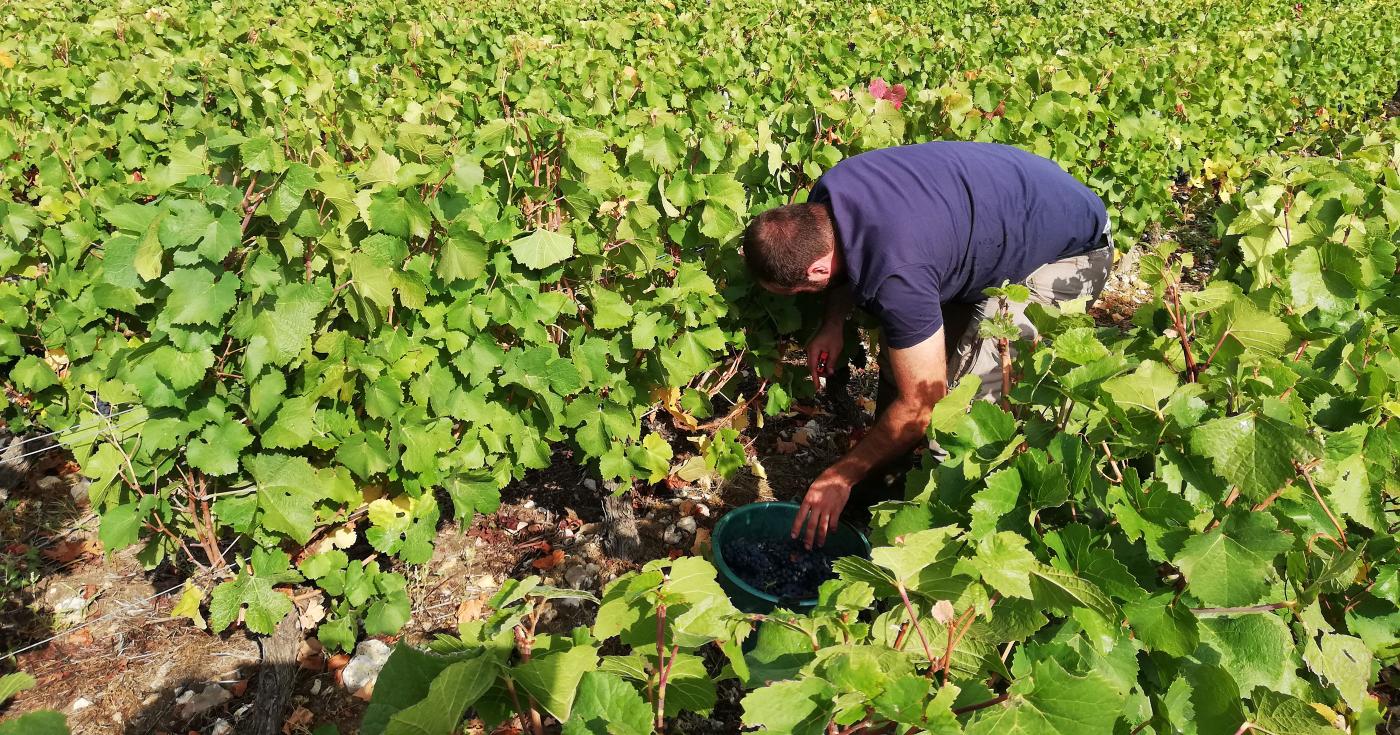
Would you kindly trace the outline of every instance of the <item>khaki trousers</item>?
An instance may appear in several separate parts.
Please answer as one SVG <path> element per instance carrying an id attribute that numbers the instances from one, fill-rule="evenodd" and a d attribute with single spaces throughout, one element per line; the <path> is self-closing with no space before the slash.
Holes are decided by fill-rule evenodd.
<path id="1" fill-rule="evenodd" d="M 997 313 L 999 305 L 995 300 L 986 299 L 975 303 L 943 303 L 945 338 L 948 356 L 947 372 L 950 391 L 964 376 L 975 375 L 981 379 L 978 397 L 995 401 L 1001 398 L 1002 389 L 1000 356 L 997 341 L 979 336 L 979 324 Z M 1079 255 L 1066 258 L 1041 266 L 1022 281 L 1030 291 L 1029 302 L 1008 304 L 1008 310 L 1026 340 L 1033 339 L 1038 332 L 1025 314 L 1026 307 L 1032 302 L 1044 305 L 1054 305 L 1084 297 L 1095 299 L 1104 288 L 1113 263 L 1114 249 L 1105 236 L 1104 245 Z M 882 343 L 879 357 L 880 373 L 877 406 L 880 411 L 898 395 L 893 381 L 887 360 L 887 351 Z"/>

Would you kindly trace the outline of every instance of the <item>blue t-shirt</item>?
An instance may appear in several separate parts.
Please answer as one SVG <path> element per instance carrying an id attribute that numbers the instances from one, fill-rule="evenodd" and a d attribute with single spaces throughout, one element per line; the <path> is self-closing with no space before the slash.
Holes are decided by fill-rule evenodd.
<path id="1" fill-rule="evenodd" d="M 1106 207 L 1098 196 L 1052 161 L 1007 145 L 984 143 L 941 141 L 869 151 L 842 161 L 824 173 L 807 198 L 829 206 L 856 302 L 881 320 L 888 344 L 898 349 L 913 346 L 933 335 L 943 324 L 941 303 L 981 301 L 983 288 L 1022 280 L 1042 265 L 1096 248 L 1107 227 Z"/>

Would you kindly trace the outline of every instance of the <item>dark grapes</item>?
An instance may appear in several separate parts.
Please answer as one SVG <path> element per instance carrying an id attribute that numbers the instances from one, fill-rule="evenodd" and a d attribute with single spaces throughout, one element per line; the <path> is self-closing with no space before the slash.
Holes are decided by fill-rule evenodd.
<path id="1" fill-rule="evenodd" d="M 808 551 L 797 541 L 789 539 L 764 539 L 736 538 L 726 542 L 721 551 L 724 561 L 742 580 L 757 589 L 782 600 L 802 600 L 814 598 L 820 585 L 827 580 L 836 578 L 831 566 L 837 557 L 818 547 Z"/>

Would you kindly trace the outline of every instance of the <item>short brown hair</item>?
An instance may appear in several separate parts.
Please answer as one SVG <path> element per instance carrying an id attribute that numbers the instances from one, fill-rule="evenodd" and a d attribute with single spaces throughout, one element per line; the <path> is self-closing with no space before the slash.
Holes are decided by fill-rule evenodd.
<path id="1" fill-rule="evenodd" d="M 831 252 L 837 244 L 829 211 L 825 205 L 817 203 L 802 203 L 774 208 L 759 215 L 745 229 L 743 241 L 743 253 L 750 272 L 760 281 L 784 288 L 800 286 L 807 281 L 807 270 L 815 261 Z"/>

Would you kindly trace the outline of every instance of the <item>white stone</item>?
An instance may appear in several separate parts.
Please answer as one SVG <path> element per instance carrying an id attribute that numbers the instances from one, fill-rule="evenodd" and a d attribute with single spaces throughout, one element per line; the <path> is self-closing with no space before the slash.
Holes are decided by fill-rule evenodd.
<path id="1" fill-rule="evenodd" d="M 322 683 L 320 679 L 316 679 L 312 681 L 311 690 L 311 694 L 314 696 L 320 694 L 322 687 Z"/>
<path id="2" fill-rule="evenodd" d="M 596 480 L 589 478 L 585 478 L 583 481 L 584 486 L 591 491 L 596 491 L 598 488 Z"/>
<path id="3" fill-rule="evenodd" d="M 56 493 L 63 489 L 65 484 L 61 477 L 54 475 L 48 475 L 39 478 L 35 484 L 37 490 L 41 492 L 51 494 Z"/>
<path id="4" fill-rule="evenodd" d="M 77 625 L 84 620 L 87 600 L 80 594 L 60 600 L 54 607 L 54 614 L 57 621 L 60 625 L 69 626 Z"/>
<path id="5" fill-rule="evenodd" d="M 359 691 L 366 686 L 374 683 L 390 655 L 391 651 L 390 647 L 382 641 L 371 639 L 363 641 L 356 647 L 354 656 L 342 671 L 342 683 L 349 692 Z"/>
<path id="6" fill-rule="evenodd" d="M 663 542 L 669 545 L 676 546 L 681 544 L 684 540 L 684 533 L 679 529 L 677 524 L 673 524 L 667 528 L 663 534 Z"/>
<path id="7" fill-rule="evenodd" d="M 80 697 L 71 704 L 70 711 L 74 712 L 78 712 L 90 707 L 94 704 L 90 699 Z"/>
<path id="8" fill-rule="evenodd" d="M 177 714 L 183 720 L 189 720 L 225 703 L 232 699 L 232 695 L 228 690 L 217 684 L 208 684 L 200 692 L 190 697 L 178 705 Z"/>
<path id="9" fill-rule="evenodd" d="M 212 727 L 209 735 L 232 735 L 234 732 L 234 726 L 228 721 L 221 718 L 216 721 Z"/>
<path id="10" fill-rule="evenodd" d="M 590 574 L 589 565 L 577 564 L 568 568 L 564 573 L 564 577 L 570 588 L 577 589 L 587 589 L 592 587 L 595 580 L 593 572 Z"/>
<path id="11" fill-rule="evenodd" d="M 696 531 L 697 523 L 694 517 L 690 516 L 686 516 L 677 521 L 676 528 L 685 533 L 692 534 Z"/>

